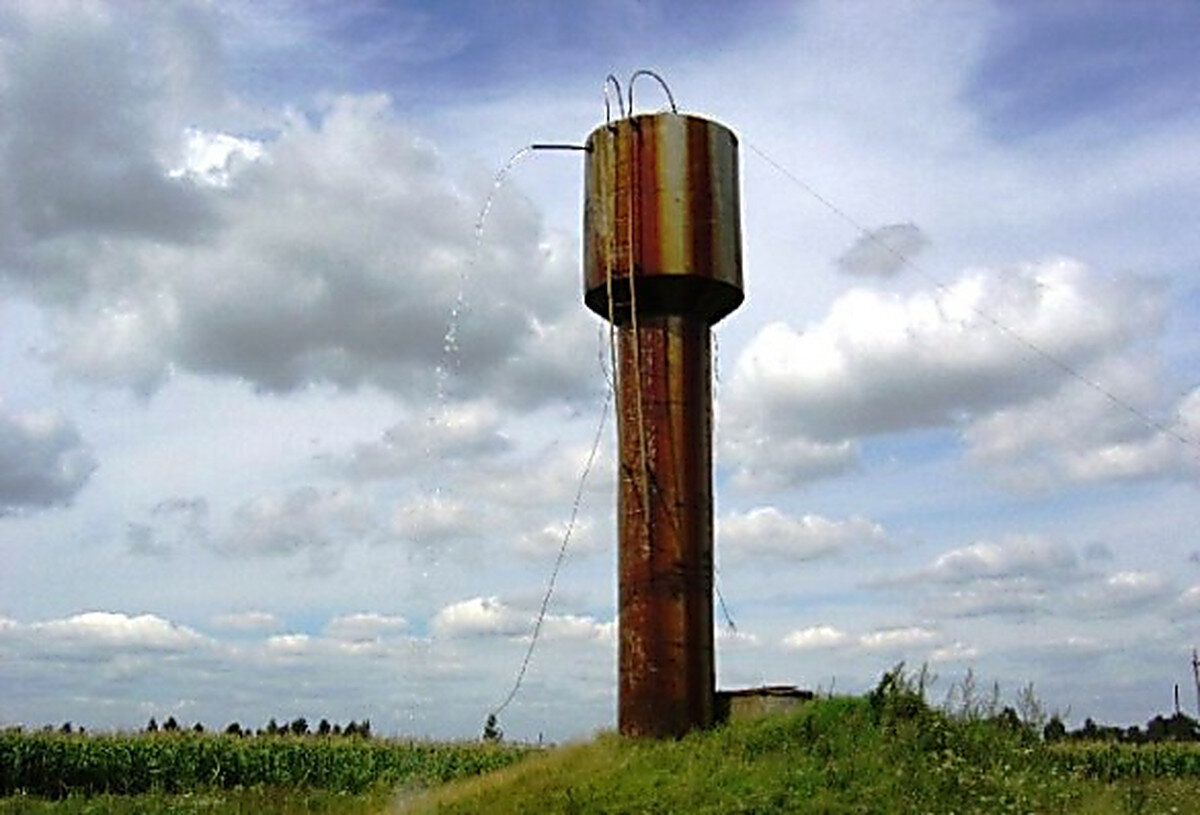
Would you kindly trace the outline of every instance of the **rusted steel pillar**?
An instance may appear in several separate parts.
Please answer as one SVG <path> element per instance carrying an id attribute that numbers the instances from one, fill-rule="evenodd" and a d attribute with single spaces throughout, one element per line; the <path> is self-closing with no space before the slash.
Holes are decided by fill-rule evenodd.
<path id="1" fill-rule="evenodd" d="M 710 326 L 741 304 L 742 292 L 736 137 L 725 127 L 698 117 L 664 113 L 625 118 L 596 129 L 588 138 L 585 220 L 585 303 L 600 315 L 615 322 L 618 336 L 619 534 L 619 728 L 626 735 L 672 737 L 712 723 L 714 715 L 712 453 Z"/>

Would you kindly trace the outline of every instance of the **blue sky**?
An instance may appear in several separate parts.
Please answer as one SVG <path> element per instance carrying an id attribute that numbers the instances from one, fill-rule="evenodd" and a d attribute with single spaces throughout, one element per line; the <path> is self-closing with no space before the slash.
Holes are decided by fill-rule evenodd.
<path id="1" fill-rule="evenodd" d="M 1192 55 L 1200 14 L 1194 3 L 556 3 L 30 2 L 0 12 L 0 233 L 0 721 L 135 728 L 152 716 L 204 722 L 370 718 L 379 732 L 469 738 L 509 692 L 604 405 L 605 332 L 581 304 L 579 155 L 526 154 L 495 190 L 496 171 L 530 142 L 580 142 L 604 119 L 603 78 L 652 67 L 666 77 L 682 110 L 718 118 L 740 136 L 747 303 L 717 327 L 717 551 L 720 586 L 738 629 L 717 631 L 720 687 L 775 683 L 860 691 L 898 660 L 932 665 L 940 694 L 969 670 L 1010 696 L 1031 681 L 1051 709 L 1131 724 L 1168 709 L 1172 684 L 1187 685 L 1200 610 L 1200 544 L 1193 533 L 1200 459 L 1200 293 L 1194 226 L 1200 210 L 1200 77 Z M 609 423 L 527 682 L 500 722 L 512 738 L 571 738 L 615 722 L 613 427 Z M 637 83 L 637 110 L 658 110 L 665 100 L 652 82 Z M 910 258 L 899 266 L 874 241 L 886 241 Z"/>

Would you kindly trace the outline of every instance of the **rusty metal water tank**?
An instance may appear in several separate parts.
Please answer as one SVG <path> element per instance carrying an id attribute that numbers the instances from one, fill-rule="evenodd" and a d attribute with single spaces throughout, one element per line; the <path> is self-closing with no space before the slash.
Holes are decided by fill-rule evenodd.
<path id="1" fill-rule="evenodd" d="M 700 117 L 667 112 L 626 117 L 596 128 L 587 139 L 584 223 L 584 276 L 586 305 L 606 320 L 610 317 L 609 290 L 613 291 L 611 315 L 621 324 L 629 318 L 632 298 L 636 296 L 639 315 L 675 314 L 696 317 L 711 325 L 732 311 L 743 301 L 737 138 L 727 127 Z M 636 276 L 633 293 L 629 284 L 630 273 Z"/>
<path id="2" fill-rule="evenodd" d="M 711 327 L 743 301 L 737 139 L 728 128 L 706 119 L 672 112 L 622 118 L 595 129 L 587 139 L 584 262 L 585 302 L 596 314 L 615 323 L 618 442 L 618 722 L 621 733 L 631 736 L 678 737 L 715 721 L 715 670 L 713 617 L 713 560 Z"/>

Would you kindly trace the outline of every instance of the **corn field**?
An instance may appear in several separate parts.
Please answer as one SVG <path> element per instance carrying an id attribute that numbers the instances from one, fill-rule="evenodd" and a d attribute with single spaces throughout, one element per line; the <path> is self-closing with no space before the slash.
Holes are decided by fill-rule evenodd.
<path id="1" fill-rule="evenodd" d="M 494 770 L 513 763 L 529 752 L 525 747 L 472 744 L 443 744 L 403 741 L 280 736 L 247 738 L 212 734 L 69 735 L 60 733 L 7 731 L 0 733 L 0 796 L 22 793 L 53 798 L 75 793 L 131 795 L 146 792 L 175 793 L 200 789 L 263 786 L 305 787 L 357 794 L 378 785 L 414 785 L 437 783 Z"/>
<path id="2" fill-rule="evenodd" d="M 1145 744 L 1128 744 L 1084 741 L 1049 745 L 1050 754 L 1058 759 L 1066 769 L 1087 777 L 1107 782 L 1128 779 L 1200 778 L 1200 744 L 1189 742 L 1164 742 Z"/>

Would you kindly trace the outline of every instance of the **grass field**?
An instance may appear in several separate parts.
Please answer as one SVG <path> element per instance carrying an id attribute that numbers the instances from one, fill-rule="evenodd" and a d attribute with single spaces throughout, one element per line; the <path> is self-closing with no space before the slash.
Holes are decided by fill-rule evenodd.
<path id="1" fill-rule="evenodd" d="M 257 739 L 195 735 L 111 737 L 72 737 L 49 734 L 9 734 L 0 743 L 0 778 L 6 779 L 0 813 L 377 813 L 387 812 L 508 813 L 1129 813 L 1200 813 L 1200 746 L 1195 743 L 1114 744 L 1067 741 L 1045 744 L 1035 730 L 1005 717 L 951 714 L 930 707 L 907 685 L 879 689 L 868 696 L 816 699 L 790 714 L 736 722 L 675 741 L 638 741 L 606 733 L 589 742 L 542 751 L 477 744 L 427 745 L 379 740 Z M 36 770 L 37 784 L 14 782 L 17 766 Z M 14 749 L 45 752 L 44 758 L 14 757 Z M 145 763 L 157 751 L 153 772 L 128 762 Z M 54 789 L 45 787 L 46 778 L 58 779 Z"/>

